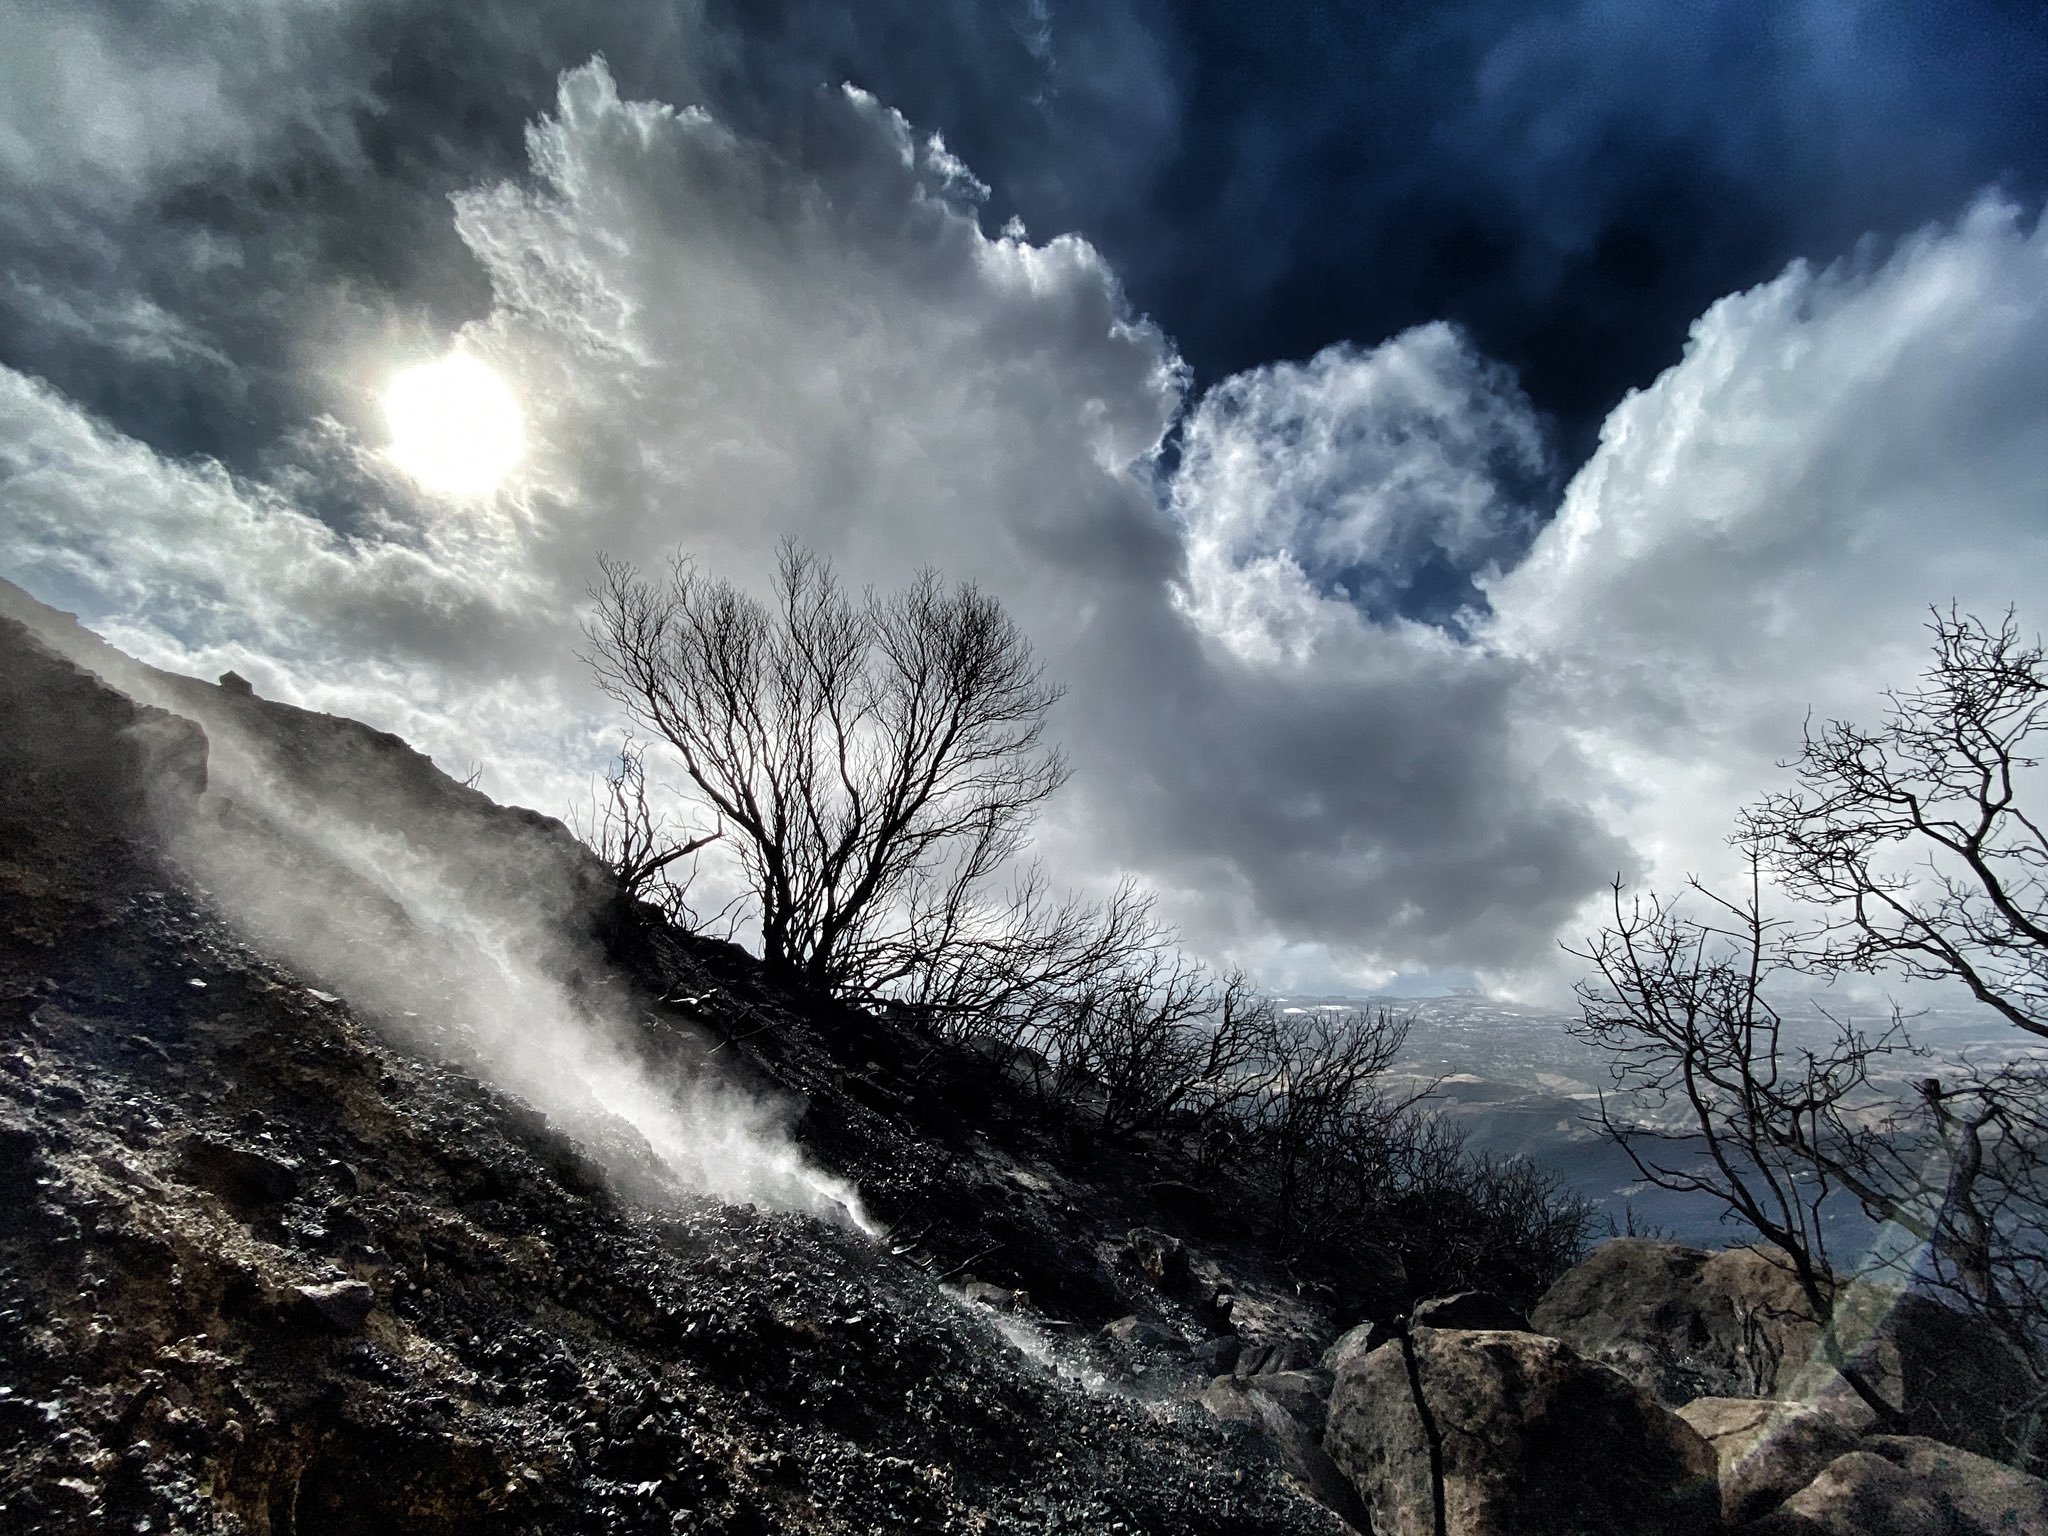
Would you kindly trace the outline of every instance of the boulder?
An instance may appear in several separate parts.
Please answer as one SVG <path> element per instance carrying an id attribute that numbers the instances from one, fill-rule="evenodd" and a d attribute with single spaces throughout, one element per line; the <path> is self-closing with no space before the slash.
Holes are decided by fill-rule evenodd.
<path id="1" fill-rule="evenodd" d="M 374 1292 L 368 1284 L 359 1280 L 345 1279 L 327 1283 L 295 1286 L 296 1294 L 310 1311 L 336 1332 L 351 1333 L 362 1327 L 374 1305 Z"/>
<path id="2" fill-rule="evenodd" d="M 1453 1329 L 1529 1331 L 1529 1323 L 1524 1313 L 1489 1290 L 1470 1290 L 1419 1302 L 1410 1312 L 1411 1325 Z"/>
<path id="3" fill-rule="evenodd" d="M 1753 1536 L 2018 1536 L 2044 1536 L 2048 1531 L 2048 1483 L 1983 1457 L 1926 1438 L 1878 1436 L 1830 1463 L 1813 1481 L 1772 1514 L 1742 1528 Z"/>
<path id="4" fill-rule="evenodd" d="M 1744 1248 L 1715 1252 L 1652 1239 L 1617 1238 L 1601 1246 L 1557 1282 L 1530 1313 L 1531 1329 L 1564 1341 L 1585 1358 L 1613 1366 L 1670 1408 L 1702 1397 L 1783 1397 L 1815 1348 L 1820 1332 L 1788 1267 L 1760 1249 Z"/>
<path id="5" fill-rule="evenodd" d="M 1013 1312 L 1029 1308 L 1029 1297 L 1023 1291 L 974 1280 L 960 1287 L 960 1294 L 964 1300 L 1000 1312 Z"/>
<path id="6" fill-rule="evenodd" d="M 1319 1440 L 1326 1424 L 1328 1398 L 1333 1386 L 1333 1376 L 1317 1370 L 1291 1370 L 1264 1374 L 1244 1379 L 1239 1384 L 1244 1390 L 1272 1401 Z"/>
<path id="7" fill-rule="evenodd" d="M 1112 1321 L 1100 1330 L 1100 1337 L 1115 1344 L 1146 1349 L 1182 1352 L 1189 1349 L 1189 1343 L 1178 1334 L 1158 1323 L 1130 1315 Z"/>
<path id="8" fill-rule="evenodd" d="M 1199 1375 L 1207 1376 L 1228 1375 L 1233 1372 L 1240 1354 L 1241 1340 L 1233 1333 L 1225 1333 L 1198 1342 L 1191 1347 L 1189 1360 L 1190 1366 Z"/>
<path id="9" fill-rule="evenodd" d="M 1324 1353 L 1320 1361 L 1321 1368 L 1335 1376 L 1350 1361 L 1363 1356 L 1398 1336 L 1395 1326 L 1382 1322 L 1373 1321 L 1358 1325 L 1340 1336 Z"/>
<path id="10" fill-rule="evenodd" d="M 1969 1318 L 1929 1298 L 1861 1282 L 1842 1287 L 1829 1334 L 1815 1321 L 1784 1259 L 1761 1247 L 1712 1252 L 1654 1240 L 1622 1237 L 1605 1244 L 1563 1277 L 1531 1312 L 1531 1328 L 1569 1343 L 1581 1355 L 1614 1367 L 1670 1408 L 1707 1396 L 1821 1401 L 1860 1428 L 1896 1430 L 1943 1440 L 1981 1454 L 2013 1459 L 2023 1454 L 2023 1409 L 2031 1393 L 2026 1365 L 2012 1349 Z M 1830 1362 L 1838 1350 L 1853 1362 L 1858 1375 L 1886 1407 L 1881 1418 Z"/>
<path id="11" fill-rule="evenodd" d="M 300 1186 L 300 1169 L 288 1159 L 198 1133 L 186 1136 L 179 1149 L 178 1170 L 186 1179 L 221 1196 L 229 1206 L 244 1215 L 290 1200 Z"/>
<path id="12" fill-rule="evenodd" d="M 2034 1393 L 2023 1357 L 1979 1323 L 1930 1298 L 1861 1284 L 1848 1287 L 1836 1310 L 1836 1331 L 1854 1358 L 1863 1381 L 1886 1406 L 1888 1423 L 1880 1424 L 1861 1396 L 1833 1370 L 1814 1365 L 1795 1386 L 1800 1396 L 1813 1398 L 1863 1422 L 1863 1427 L 1929 1438 L 2000 1460 L 2025 1461 L 2034 1434 L 2028 1407 Z"/>
<path id="13" fill-rule="evenodd" d="M 1242 1337 L 1239 1356 L 1233 1374 L 1240 1379 L 1278 1372 L 1295 1371 L 1311 1367 L 1319 1361 L 1322 1351 L 1314 1340 L 1298 1336 L 1286 1336 L 1277 1338 Z"/>
<path id="14" fill-rule="evenodd" d="M 1908 1436 L 1875 1436 L 1865 1441 L 1863 1446 L 1933 1488 L 1954 1519 L 1968 1532 L 2026 1533 L 2031 1536 L 2048 1534 L 2048 1480 L 2026 1474 L 1999 1462 L 1926 1437 Z"/>
<path id="15" fill-rule="evenodd" d="M 1833 1460 L 1857 1448 L 1859 1436 L 1854 1425 L 1840 1414 L 1801 1403 L 1743 1398 L 1701 1398 L 1679 1409 L 1677 1415 L 1708 1441 L 1717 1455 L 1723 1517 L 1734 1524 L 1768 1513 L 1806 1485 Z"/>
<path id="16" fill-rule="evenodd" d="M 1509 1331 L 1424 1330 L 1350 1360 L 1336 1376 L 1323 1447 L 1357 1489 L 1380 1536 L 1437 1536 L 1438 1470 L 1446 1536 L 1587 1536 L 1592 1533 L 1668 1536 L 1707 1530 L 1719 1521 L 1717 1467 L 1713 1448 L 1695 1431 L 1615 1372 L 1585 1361 L 1556 1339 Z"/>
<path id="17" fill-rule="evenodd" d="M 1284 1399 L 1291 1394 L 1268 1392 L 1264 1386 L 1277 1378 L 1259 1378 L 1258 1382 L 1247 1383 L 1219 1376 L 1204 1389 L 1198 1401 L 1219 1421 L 1248 1425 L 1272 1444 L 1284 1469 L 1306 1492 L 1360 1530 L 1369 1529 L 1363 1505 L 1350 1481 L 1339 1471 L 1319 1442 L 1322 1406 L 1320 1399 L 1314 1401 L 1315 1417 L 1312 1422 L 1296 1415 Z"/>

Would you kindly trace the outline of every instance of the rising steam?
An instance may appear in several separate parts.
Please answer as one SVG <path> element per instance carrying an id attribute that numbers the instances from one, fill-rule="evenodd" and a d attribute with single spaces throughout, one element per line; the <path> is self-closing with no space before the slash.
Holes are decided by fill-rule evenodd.
<path id="1" fill-rule="evenodd" d="M 555 822 L 502 808 L 455 786 L 400 743 L 355 726 L 156 673 L 97 648 L 79 658 L 143 700 L 199 719 L 209 738 L 209 790 L 198 814 L 184 818 L 173 836 L 173 854 L 208 889 L 215 904 L 268 954 L 341 993 L 356 1010 L 420 1051 L 454 1061 L 542 1114 L 597 1162 L 620 1193 L 654 1203 L 682 1188 L 728 1201 L 808 1214 L 873 1232 L 850 1185 L 813 1166 L 788 1135 L 788 1108 L 709 1075 L 656 1068 L 636 1043 L 636 1001 L 573 921 L 587 906 L 592 860 Z M 77 654 L 90 637 L 74 631 L 66 648 Z"/>

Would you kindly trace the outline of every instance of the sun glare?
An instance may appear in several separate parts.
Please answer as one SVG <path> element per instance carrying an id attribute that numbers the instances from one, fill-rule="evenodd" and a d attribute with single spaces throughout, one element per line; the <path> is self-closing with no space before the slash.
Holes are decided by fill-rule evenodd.
<path id="1" fill-rule="evenodd" d="M 521 458 L 524 446 L 522 414 L 513 393 L 501 377 L 485 364 L 459 351 L 399 373 L 385 390 L 384 408 L 391 435 L 390 459 L 428 490 L 456 499 L 487 496 Z"/>

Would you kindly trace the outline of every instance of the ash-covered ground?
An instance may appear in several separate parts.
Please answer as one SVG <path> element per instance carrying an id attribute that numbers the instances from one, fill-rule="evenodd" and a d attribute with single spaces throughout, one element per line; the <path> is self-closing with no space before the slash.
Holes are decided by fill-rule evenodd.
<path id="1" fill-rule="evenodd" d="M 1339 1321 L 1223 1230 L 1156 1148 L 1080 1146 L 1045 1132 L 993 1074 L 865 1017 L 798 1005 L 764 987 L 745 955 L 592 910 L 561 1004 L 634 1024 L 599 1063 L 638 1082 L 700 1085 L 658 1113 L 604 1087 L 553 1091 L 544 1054 L 502 1070 L 509 1019 L 478 1008 L 454 933 L 421 950 L 409 885 L 375 881 L 332 840 L 309 837 L 318 798 L 366 825 L 401 781 L 429 797 L 446 841 L 499 847 L 463 876 L 479 900 L 567 838 L 552 822 L 498 808 L 367 729 L 138 669 L 123 685 L 173 707 L 143 705 L 2 619 L 0 778 L 0 1527 L 11 1531 L 406 1532 L 1298 1532 L 1343 1530 L 1244 1424 L 1217 1424 L 1192 1398 L 1217 1367 L 1306 1364 Z M 719 1114 L 750 1106 L 740 1137 L 765 1192 L 809 1179 L 816 1215 L 714 1198 L 661 1145 L 665 1115 Z M 1186 1272 L 1150 1273 L 1126 1234 L 1149 1225 L 1185 1236 Z M 45 630 L 74 657 L 122 671 L 87 635 Z M 258 796 L 249 761 L 265 757 L 291 793 Z M 596 1059 L 580 1047 L 555 1064 L 572 1077 Z"/>

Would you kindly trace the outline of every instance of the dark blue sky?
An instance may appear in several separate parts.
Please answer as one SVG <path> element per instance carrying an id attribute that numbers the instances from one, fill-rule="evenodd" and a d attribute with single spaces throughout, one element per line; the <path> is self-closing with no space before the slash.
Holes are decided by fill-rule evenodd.
<path id="1" fill-rule="evenodd" d="M 1302 358 L 1339 339 L 1369 344 L 1424 320 L 1450 318 L 1517 370 L 1578 451 L 1617 396 L 1675 361 L 1687 324 L 1719 296 L 1770 277 L 1796 256 L 1826 261 L 1955 213 L 1992 185 L 2034 202 L 2048 183 L 2048 8 L 2037 4 L 1472 3 L 1134 5 L 1092 22 L 1056 20 L 1047 61 L 1034 55 L 1025 29 L 820 20 L 839 9 L 796 1 L 729 6 L 773 60 L 807 59 L 814 76 L 852 78 L 932 127 L 993 187 L 992 219 L 1020 214 L 1035 234 L 1076 228 L 1106 250 L 1138 303 L 1173 334 L 1202 382 L 1276 358 Z"/>
<path id="2" fill-rule="evenodd" d="M 581 7 L 497 4 L 359 5 L 325 42 L 331 71 L 360 88 L 302 111 L 279 98 L 284 128 L 245 154 L 200 159 L 117 207 L 48 188 L 20 198 L 0 229 L 0 361 L 45 377 L 156 446 L 255 467 L 294 424 L 335 404 L 302 366 L 305 295 L 323 285 L 445 325 L 482 311 L 489 294 L 449 226 L 447 192 L 523 168 L 522 126 L 550 105 L 556 73 L 602 50 L 627 94 L 706 104 L 743 130 L 772 139 L 792 131 L 792 101 L 840 79 L 862 85 L 947 142 L 990 187 L 988 224 L 1021 216 L 1035 238 L 1077 230 L 1105 250 L 1137 305 L 1173 336 L 1199 383 L 1345 340 L 1369 344 L 1428 319 L 1451 319 L 1512 368 L 1558 430 L 1560 473 L 1578 463 L 1614 400 L 1676 360 L 1688 324 L 1719 296 L 1770 277 L 1796 256 L 1830 261 L 1957 212 L 1988 186 L 2037 204 L 2048 184 L 2048 6 L 2009 0 L 1930 5 L 1804 0 L 1647 6 L 1614 0 L 1346 5 L 932 3 L 714 0 L 700 19 L 647 0 Z M 53 294 L 140 294 L 236 364 L 228 371 L 138 367 L 50 320 Z M 233 46 L 194 12 L 120 24 L 138 48 L 168 56 Z M 200 273 L 170 255 L 197 232 L 234 250 L 235 262 Z"/>

